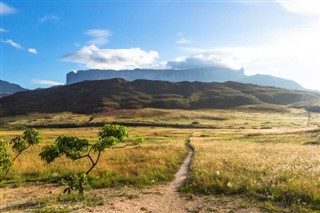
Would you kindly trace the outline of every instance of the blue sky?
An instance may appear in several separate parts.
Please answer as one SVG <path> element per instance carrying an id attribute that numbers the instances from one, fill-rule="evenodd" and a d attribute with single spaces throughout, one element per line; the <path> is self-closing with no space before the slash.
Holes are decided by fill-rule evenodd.
<path id="1" fill-rule="evenodd" d="M 223 1 L 2 1 L 0 7 L 1 24 L 0 28 L 1 38 L 1 79 L 16 83 L 28 88 L 46 87 L 65 83 L 65 74 L 72 70 L 95 68 L 100 69 L 173 68 L 167 65 L 183 63 L 191 67 L 196 65 L 225 66 L 236 69 L 244 67 L 246 74 L 268 74 L 294 80 L 307 88 L 320 90 L 320 60 L 319 56 L 320 38 L 319 20 L 320 4 L 316 1 L 230 1 Z"/>

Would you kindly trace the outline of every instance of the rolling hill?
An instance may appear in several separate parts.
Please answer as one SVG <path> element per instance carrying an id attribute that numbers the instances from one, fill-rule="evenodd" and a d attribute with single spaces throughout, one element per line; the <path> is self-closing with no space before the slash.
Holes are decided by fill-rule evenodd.
<path id="1" fill-rule="evenodd" d="M 86 81 L 64 86 L 39 90 L 21 92 L 0 99 L 0 112 L 2 116 L 19 115 L 36 112 L 43 113 L 68 112 L 81 113 L 85 114 L 103 112 L 116 109 L 153 108 L 176 109 L 197 109 L 220 108 L 229 108 L 244 105 L 249 105 L 265 103 L 284 105 L 290 105 L 299 104 L 299 107 L 303 107 L 305 103 L 314 103 L 320 100 L 320 94 L 311 92 L 289 90 L 271 87 L 265 87 L 234 82 L 216 83 L 190 82 L 181 82 L 175 83 L 163 81 L 137 80 L 130 82 L 123 79 L 110 79 L 112 80 Z"/>

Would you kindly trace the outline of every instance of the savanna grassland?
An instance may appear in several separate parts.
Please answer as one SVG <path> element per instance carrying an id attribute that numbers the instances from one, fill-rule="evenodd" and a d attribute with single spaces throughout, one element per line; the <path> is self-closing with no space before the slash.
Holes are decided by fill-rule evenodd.
<path id="1" fill-rule="evenodd" d="M 101 161 L 93 171 L 93 177 L 97 179 L 93 182 L 95 187 L 99 187 L 120 186 L 128 184 L 137 186 L 150 185 L 163 181 L 171 180 L 175 172 L 187 154 L 184 143 L 188 136 L 186 131 L 182 131 L 170 129 L 133 128 L 129 128 L 130 135 L 126 142 L 129 142 L 137 138 L 142 136 L 145 140 L 144 144 L 136 147 L 130 147 L 123 149 L 110 149 L 102 156 Z M 54 182 L 75 172 L 84 171 L 90 167 L 90 162 L 86 159 L 81 159 L 77 162 L 63 157 L 52 163 L 48 164 L 40 159 L 38 154 L 44 145 L 52 144 L 59 135 L 76 135 L 77 137 L 89 139 L 91 141 L 97 140 L 97 133 L 99 128 L 74 128 L 72 129 L 42 129 L 43 142 L 38 146 L 26 150 L 13 166 L 7 178 L 9 182 L 18 182 L 22 183 L 26 181 L 43 181 Z M 23 132 L 19 130 L 17 131 L 5 131 L 1 133 L 4 139 L 9 139 Z"/>
<path id="2" fill-rule="evenodd" d="M 320 136 L 320 130 L 300 132 L 280 132 L 276 131 L 271 133 L 227 131 L 226 130 L 211 132 L 209 131 L 196 134 L 191 138 L 191 143 L 195 150 L 195 154 L 191 167 L 191 174 L 185 185 L 181 187 L 182 191 L 193 193 L 208 194 L 243 195 L 251 197 L 265 202 L 264 207 L 271 211 L 284 211 L 284 209 L 277 209 L 277 204 L 289 208 L 286 210 L 295 212 L 320 210 L 320 148 L 319 144 Z"/>
<path id="3" fill-rule="evenodd" d="M 66 207 L 78 205 L 77 212 L 81 209 L 101 211 L 106 210 L 108 205 L 121 197 L 122 204 L 138 205 L 142 198 L 150 199 L 161 194 L 161 190 L 149 194 L 144 190 L 158 187 L 162 188 L 171 181 L 188 153 L 186 142 L 189 141 L 194 150 L 189 175 L 183 185 L 178 188 L 184 200 L 179 203 L 181 208 L 191 202 L 195 208 L 191 212 L 224 212 L 255 208 L 259 212 L 320 212 L 320 139 L 320 112 L 308 114 L 305 110 L 273 105 L 253 105 L 226 110 L 179 110 L 157 109 L 118 110 L 111 112 L 88 115 L 67 113 L 45 114 L 34 114 L 16 117 L 6 117 L 1 120 L 2 127 L 1 136 L 8 140 L 21 133 L 28 126 L 47 127 L 40 129 L 43 139 L 42 143 L 25 151 L 14 164 L 2 186 L 0 191 L 9 191 L 15 187 L 22 191 L 30 186 L 43 186 L 51 190 L 53 186 L 61 189 L 61 179 L 73 173 L 86 170 L 91 164 L 86 160 L 72 161 L 63 157 L 50 164 L 41 161 L 38 155 L 42 147 L 53 143 L 58 136 L 64 134 L 85 138 L 93 142 L 97 139 L 98 127 L 87 127 L 91 123 L 118 122 L 125 124 L 184 124 L 186 128 L 148 127 L 128 127 L 129 134 L 128 143 L 142 136 L 145 141 L 142 145 L 120 149 L 108 149 L 102 156 L 101 160 L 90 176 L 92 185 L 80 207 L 77 198 L 73 197 L 38 193 L 42 197 L 33 199 L 33 206 L 21 205 L 29 202 L 24 200 L 22 204 L 16 205 L 14 211 L 25 210 L 43 212 L 76 211 Z M 80 128 L 49 128 L 53 124 L 67 124 L 81 124 Z M 10 199 L 2 197 L 5 201 L 3 211 L 10 210 Z M 219 207 L 236 201 L 238 203 L 228 209 Z M 144 206 L 140 212 L 148 211 L 148 206 Z M 127 187 L 131 188 L 130 193 L 122 191 Z M 108 198 L 101 196 L 107 192 Z M 117 192 L 112 194 L 110 190 Z M 94 206 L 100 206 L 97 210 Z"/>

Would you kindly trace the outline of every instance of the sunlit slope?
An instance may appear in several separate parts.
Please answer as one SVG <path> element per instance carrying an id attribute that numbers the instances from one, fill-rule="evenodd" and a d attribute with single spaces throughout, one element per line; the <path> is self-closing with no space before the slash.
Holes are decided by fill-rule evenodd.
<path id="1" fill-rule="evenodd" d="M 130 82 L 122 79 L 110 79 L 112 80 L 89 81 L 59 87 L 40 90 L 21 92 L 1 99 L 0 106 L 0 112 L 2 116 L 28 114 L 33 112 L 48 113 L 63 112 L 86 113 L 91 113 L 104 112 L 113 109 L 133 109 L 144 108 L 183 109 L 208 109 L 212 108 L 217 109 L 228 108 L 245 105 L 252 105 L 265 103 L 281 105 L 295 105 L 299 107 L 317 104 L 320 98 L 320 94 L 310 92 L 289 90 L 270 87 L 263 87 L 250 84 L 246 84 L 233 82 L 219 83 L 187 82 L 183 82 L 175 83 L 163 81 L 139 80 Z"/>

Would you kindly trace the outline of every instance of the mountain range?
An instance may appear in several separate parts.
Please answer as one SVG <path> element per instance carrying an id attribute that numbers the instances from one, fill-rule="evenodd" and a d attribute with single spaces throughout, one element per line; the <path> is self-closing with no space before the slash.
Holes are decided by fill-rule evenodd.
<path id="1" fill-rule="evenodd" d="M 263 104 L 292 105 L 296 104 L 302 107 L 306 104 L 318 102 L 320 98 L 320 94 L 312 92 L 290 90 L 272 87 L 265 87 L 249 84 L 234 82 L 217 83 L 191 82 L 186 81 L 177 83 L 165 81 L 137 80 L 133 81 L 129 81 L 119 79 L 91 81 L 85 81 L 68 85 L 39 90 L 25 91 L 1 98 L 0 105 L 0 114 L 3 116 L 12 116 L 33 113 L 46 113 L 67 112 L 82 113 L 87 114 L 96 113 L 119 109 L 152 108 L 179 109 L 200 109 L 227 108 L 248 105 Z"/>
<path id="2" fill-rule="evenodd" d="M 234 70 L 234 69 L 218 67 L 207 67 L 209 68 L 186 69 L 182 70 L 168 69 L 162 70 L 146 69 L 124 70 L 117 71 L 115 70 L 81 70 L 76 72 L 72 71 L 67 74 L 66 83 L 71 84 L 87 80 L 101 80 L 117 78 L 122 78 L 128 81 L 139 80 L 137 79 L 155 80 L 175 82 L 187 81 L 194 82 L 192 81 L 207 82 L 218 82 L 235 81 L 245 83 L 250 83 L 259 85 L 264 86 L 271 86 L 289 89 L 299 90 L 303 90 L 304 88 L 294 81 L 276 77 L 268 75 L 259 75 L 248 76 L 244 74 L 244 69 Z"/>
<path id="3" fill-rule="evenodd" d="M 11 83 L 6 81 L 0 80 L 0 97 L 8 96 L 9 95 L 13 94 L 17 92 L 24 91 L 28 90 L 24 88 L 23 88 L 20 86 L 16 84 Z"/>

